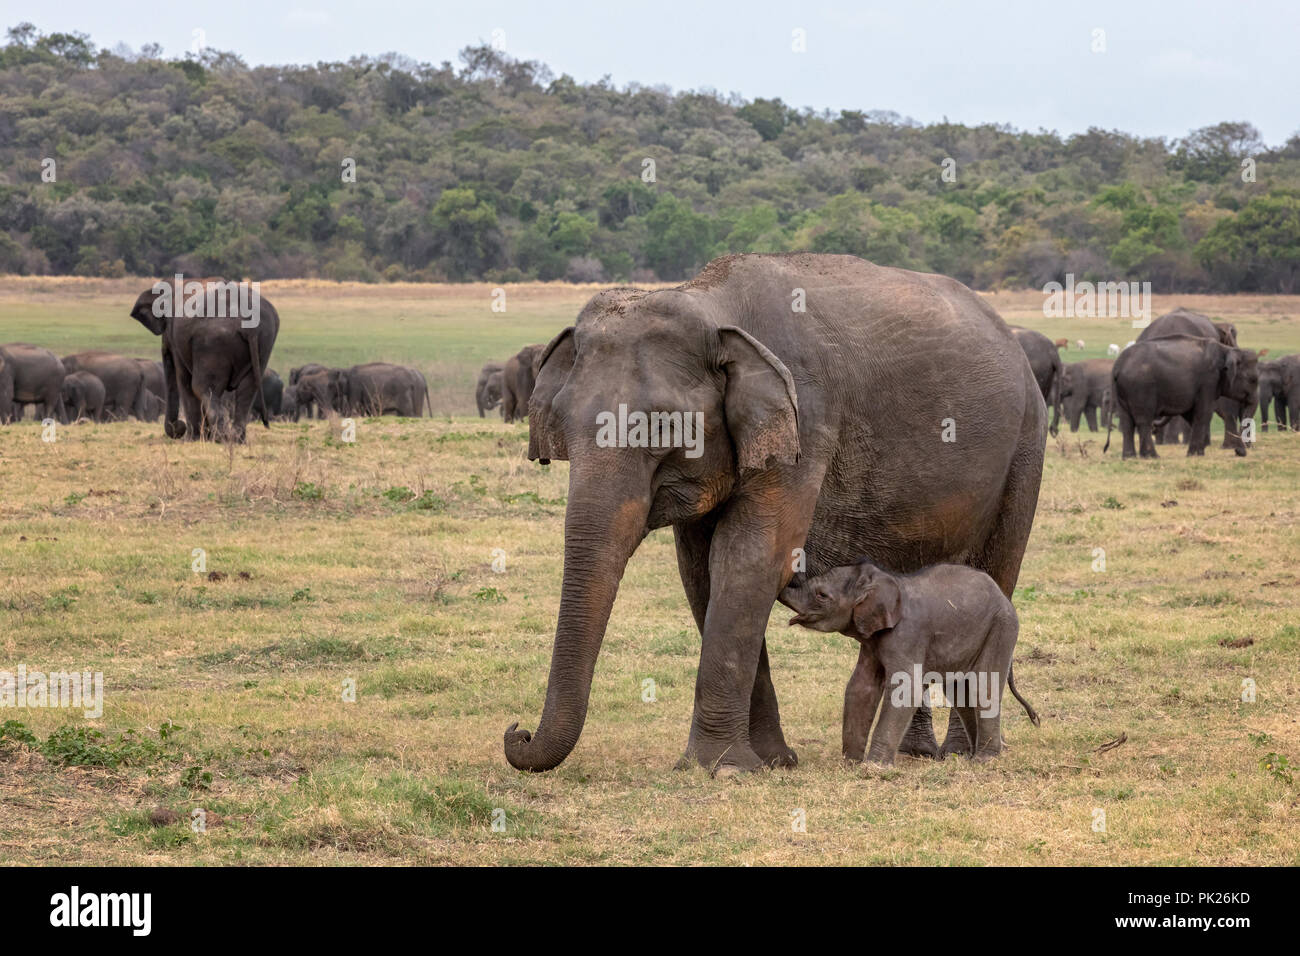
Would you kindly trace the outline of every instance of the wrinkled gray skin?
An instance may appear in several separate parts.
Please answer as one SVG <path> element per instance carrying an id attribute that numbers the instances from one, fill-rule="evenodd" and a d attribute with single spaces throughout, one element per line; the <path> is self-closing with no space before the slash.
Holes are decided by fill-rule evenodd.
<path id="1" fill-rule="evenodd" d="M 1078 432 L 1081 418 L 1085 418 L 1091 431 L 1096 432 L 1098 428 L 1097 413 L 1101 412 L 1103 422 L 1109 427 L 1111 410 L 1107 406 L 1113 360 L 1107 359 L 1090 359 L 1065 365 L 1062 373 L 1060 394 L 1062 410 L 1072 432 Z"/>
<path id="2" fill-rule="evenodd" d="M 1269 428 L 1269 411 L 1271 404 L 1274 408 L 1278 431 L 1286 431 L 1288 426 L 1287 396 L 1284 381 L 1285 357 L 1281 360 L 1259 362 L 1260 377 L 1259 382 L 1259 406 L 1262 422 L 1261 429 L 1266 432 Z M 1293 428 L 1296 423 L 1291 419 Z"/>
<path id="3" fill-rule="evenodd" d="M 60 393 L 66 372 L 58 357 L 48 349 L 23 343 L 10 343 L 0 346 L 0 355 L 4 360 L 4 380 L 0 388 L 7 392 L 12 387 L 12 395 L 8 403 L 0 407 L 0 420 L 21 420 L 25 404 L 36 404 L 36 418 L 41 419 L 50 418 L 61 420 L 65 417 Z"/>
<path id="4" fill-rule="evenodd" d="M 960 689 L 965 698 L 951 701 L 973 747 L 966 753 L 981 761 L 1001 752 L 1000 710 L 1004 686 L 1009 685 L 1036 727 L 1040 718 L 1016 690 L 1010 670 L 1018 632 L 1018 619 L 1011 602 L 988 575 L 964 565 L 940 564 L 909 575 L 893 575 L 863 559 L 784 589 L 778 600 L 798 613 L 788 621 L 819 631 L 843 633 L 860 641 L 858 662 L 845 690 L 842 743 L 845 760 L 882 764 L 891 765 L 924 691 L 916 683 L 916 673 L 984 675 Z M 868 733 L 880 707 L 880 719 L 867 752 Z M 989 692 L 982 702 L 978 695 L 981 687 Z"/>
<path id="5" fill-rule="evenodd" d="M 1206 315 L 1180 307 L 1153 320 L 1138 336 L 1137 342 L 1178 335 L 1185 335 L 1210 339 L 1230 348 L 1238 347 L 1236 326 L 1231 323 L 1213 321 Z M 1246 455 L 1246 447 L 1241 435 L 1241 420 L 1253 417 L 1258 399 L 1257 395 L 1241 402 L 1223 396 L 1216 402 L 1215 410 L 1224 423 L 1224 437 L 1221 448 L 1233 448 L 1240 457 Z M 1176 421 L 1156 430 L 1156 444 L 1177 443 L 1180 436 L 1190 440 L 1190 419 L 1184 429 Z"/>
<path id="6" fill-rule="evenodd" d="M 527 346 L 514 356 L 507 360 L 502 371 L 502 399 L 501 404 L 503 420 L 507 423 L 523 419 L 529 414 L 529 401 L 535 385 L 536 377 L 536 364 L 546 346 L 541 344 Z"/>
<path id="7" fill-rule="evenodd" d="M 1046 436 L 1046 409 L 1025 356 L 998 315 L 970 290 L 949 278 L 878 267 L 849 255 L 727 255 L 680 287 L 652 292 L 623 288 L 598 293 L 540 355 L 530 410 L 529 458 L 570 461 L 563 579 L 553 655 L 541 721 L 533 735 L 512 725 L 505 734 L 505 756 L 516 769 L 541 772 L 557 766 L 575 748 L 585 721 L 592 675 L 626 562 L 652 528 L 673 526 L 681 579 L 702 639 L 690 733 L 681 763 L 729 773 L 798 762 L 783 736 L 764 636 L 772 605 L 792 575 L 801 548 L 812 575 L 864 555 L 905 572 L 945 561 L 985 569 L 1008 595 L 1015 586 L 1038 495 Z M 596 414 L 615 413 L 622 402 L 631 409 L 703 415 L 701 454 L 691 459 L 684 448 L 602 447 L 597 441 Z M 938 754 L 927 710 L 919 713 L 901 748 L 910 753 Z M 949 724 L 949 751 L 964 751 L 968 745 L 956 717 Z M 807 313 L 791 312 L 791 289 L 805 292 Z M 941 440 L 948 417 L 956 417 L 956 441 Z"/>
<path id="8" fill-rule="evenodd" d="M 297 414 L 320 419 L 325 417 L 325 409 L 315 399 L 313 394 L 308 390 L 299 393 L 299 406 Z M 303 376 L 329 371 L 329 368 L 318 363 L 310 363 L 290 370 L 289 384 L 297 386 Z"/>
<path id="9" fill-rule="evenodd" d="M 101 380 L 90 372 L 76 371 L 65 376 L 62 387 L 62 395 L 64 414 L 60 420 L 64 425 L 84 417 L 96 422 L 104 421 L 105 388 Z"/>
<path id="10" fill-rule="evenodd" d="M 1012 325 L 1009 327 L 1028 359 L 1046 405 L 1052 409 L 1053 415 L 1049 431 L 1053 437 L 1057 434 L 1061 413 L 1060 391 L 1063 367 L 1058 351 L 1054 343 L 1042 333 Z"/>
<path id="11" fill-rule="evenodd" d="M 269 417 L 262 399 L 262 379 L 279 331 L 279 315 L 269 300 L 262 296 L 256 323 L 245 329 L 234 305 L 227 306 L 227 317 L 183 315 L 179 305 L 184 301 L 184 291 L 173 284 L 172 301 L 177 305 L 175 317 L 154 315 L 153 305 L 159 296 L 152 287 L 139 295 L 129 314 L 161 339 L 162 360 L 167 393 L 164 428 L 167 437 L 244 442 L 251 409 L 257 408 L 264 426 L 269 427 Z M 234 391 L 233 411 L 229 412 L 221 398 L 226 391 Z M 179 420 L 182 406 L 186 421 Z M 220 279 L 203 279 L 204 283 Z"/>
<path id="12" fill-rule="evenodd" d="M 1127 459 L 1140 453 L 1133 440 L 1136 430 L 1142 458 L 1158 458 L 1152 434 L 1155 421 L 1164 416 L 1180 415 L 1190 423 L 1188 455 L 1202 455 L 1209 442 L 1210 422 L 1219 397 L 1226 397 L 1245 403 L 1257 394 L 1258 364 L 1255 351 L 1231 348 L 1207 338 L 1188 336 L 1169 336 L 1139 342 L 1123 351 L 1115 363 L 1112 375 L 1112 392 L 1123 435 L 1123 457 Z M 1110 428 L 1103 451 L 1110 446 Z"/>
<path id="13" fill-rule="evenodd" d="M 489 362 L 484 365 L 479 374 L 476 384 L 476 405 L 480 418 L 485 417 L 485 411 L 495 409 L 502 401 L 502 376 L 503 364 L 494 362 Z"/>
<path id="14" fill-rule="evenodd" d="M 346 414 L 374 416 L 390 414 L 406 417 L 421 417 L 424 406 L 428 400 L 427 385 L 422 374 L 413 368 L 382 362 L 373 362 L 350 367 L 343 375 L 342 381 L 346 391 Z"/>
<path id="15" fill-rule="evenodd" d="M 103 412 L 105 420 L 124 420 L 131 416 L 144 421 L 143 397 L 147 387 L 143 365 L 152 365 L 151 361 L 100 350 L 90 350 L 66 356 L 61 361 L 66 372 L 87 371 L 99 378 L 105 389 Z"/>

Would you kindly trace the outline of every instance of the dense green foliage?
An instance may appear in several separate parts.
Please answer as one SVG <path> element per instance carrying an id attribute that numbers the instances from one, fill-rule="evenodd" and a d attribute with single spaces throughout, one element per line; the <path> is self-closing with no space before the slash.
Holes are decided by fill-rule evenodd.
<path id="1" fill-rule="evenodd" d="M 513 61 L 484 46 L 462 52 L 463 67 L 422 65 L 396 56 L 303 66 L 249 68 L 235 55 L 210 51 L 181 60 L 162 60 L 157 49 L 99 51 L 83 35 L 41 35 L 24 23 L 0 50 L 0 272 L 100 275 L 198 273 L 256 277 L 317 276 L 339 279 L 680 279 L 722 252 L 800 250 L 855 253 L 877 262 L 945 273 L 977 287 L 1039 285 L 1073 273 L 1077 279 L 1151 280 L 1157 290 L 1296 291 L 1300 258 L 1300 135 L 1271 150 L 1248 123 L 1221 123 L 1171 143 L 1096 129 L 1069 137 L 997 126 L 921 125 L 889 113 L 797 111 L 777 100 L 735 101 L 713 93 L 579 84 L 536 63 Z"/>

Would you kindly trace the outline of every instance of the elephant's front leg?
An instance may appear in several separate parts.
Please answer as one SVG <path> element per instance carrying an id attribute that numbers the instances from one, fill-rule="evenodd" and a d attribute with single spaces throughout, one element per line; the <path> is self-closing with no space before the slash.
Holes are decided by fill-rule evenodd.
<path id="1" fill-rule="evenodd" d="M 723 767 L 751 770 L 763 767 L 772 757 L 794 759 L 781 734 L 775 696 L 766 662 L 765 631 L 776 596 L 792 576 L 792 551 L 804 543 L 817 495 L 791 488 L 772 475 L 754 477 L 749 487 L 733 500 L 713 532 L 709 555 L 709 598 L 702 631 L 702 645 L 689 747 L 698 763 L 713 770 Z M 755 726 L 759 736 L 751 737 L 751 705 L 758 703 Z M 760 756 L 755 743 L 765 751 Z"/>
<path id="2" fill-rule="evenodd" d="M 884 672 L 869 641 L 863 641 L 858 660 L 853 673 L 845 689 L 842 732 L 842 752 L 845 760 L 857 763 L 863 762 L 872 724 L 879 706 L 884 686 Z"/>

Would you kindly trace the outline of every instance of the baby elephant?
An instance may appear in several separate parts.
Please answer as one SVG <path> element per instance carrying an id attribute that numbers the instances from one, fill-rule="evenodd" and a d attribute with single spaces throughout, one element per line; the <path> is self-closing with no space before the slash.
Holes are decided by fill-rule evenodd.
<path id="1" fill-rule="evenodd" d="M 893 575 L 863 559 L 785 589 L 779 599 L 798 614 L 788 622 L 825 632 L 837 631 L 856 638 L 861 644 L 858 662 L 846 689 L 843 722 L 843 753 L 846 759 L 862 762 L 871 726 L 883 694 L 889 693 L 865 759 L 873 763 L 892 764 L 906 730 L 930 682 L 941 682 L 972 744 L 974 759 L 985 760 L 1001 752 L 1000 709 L 1004 683 L 1010 687 L 1036 727 L 1040 718 L 1016 690 L 1011 673 L 1012 654 L 1018 637 L 1018 618 L 1012 605 L 990 576 L 964 565 L 936 565 L 911 575 Z"/>

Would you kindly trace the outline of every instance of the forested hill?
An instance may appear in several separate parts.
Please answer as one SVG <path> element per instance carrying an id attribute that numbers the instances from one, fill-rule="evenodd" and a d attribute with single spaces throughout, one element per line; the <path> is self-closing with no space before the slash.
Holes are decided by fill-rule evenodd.
<path id="1" fill-rule="evenodd" d="M 307 276 L 355 280 L 510 279 L 678 280 L 721 252 L 797 249 L 858 254 L 879 263 L 946 273 L 976 287 L 1039 286 L 1051 280 L 1152 280 L 1156 290 L 1300 291 L 1300 135 L 1270 149 L 1246 122 L 1224 122 L 1171 142 L 1098 129 L 1070 137 L 998 126 L 922 125 L 884 111 L 815 112 L 764 99 L 748 102 L 713 93 L 578 83 L 537 63 L 513 61 L 485 46 L 464 50 L 461 66 L 421 64 L 396 56 L 299 66 L 250 68 L 233 54 L 210 51 L 178 60 L 161 60 L 158 46 L 99 51 L 85 35 L 43 34 L 25 24 L 10 29 L 0 56 L 0 272 L 99 275 L 195 273 L 265 278 Z"/>

